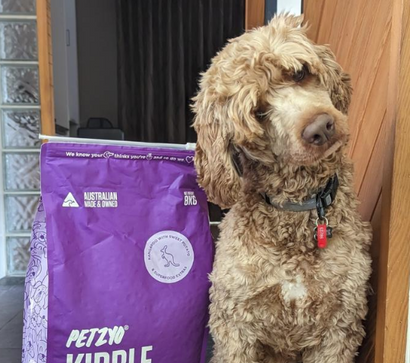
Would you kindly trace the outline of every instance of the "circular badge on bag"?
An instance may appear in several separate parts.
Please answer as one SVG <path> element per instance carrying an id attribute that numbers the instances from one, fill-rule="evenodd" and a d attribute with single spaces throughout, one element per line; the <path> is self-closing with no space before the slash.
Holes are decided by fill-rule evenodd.
<path id="1" fill-rule="evenodd" d="M 161 231 L 150 237 L 146 243 L 144 254 L 144 259 L 147 270 L 153 278 L 162 283 L 175 283 L 185 278 L 191 270 L 194 260 L 194 252 L 190 241 L 183 235 L 175 231 Z"/>

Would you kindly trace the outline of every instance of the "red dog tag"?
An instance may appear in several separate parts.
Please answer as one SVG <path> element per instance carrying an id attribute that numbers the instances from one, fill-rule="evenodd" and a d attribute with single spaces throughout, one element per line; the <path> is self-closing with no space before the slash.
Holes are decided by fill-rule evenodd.
<path id="1" fill-rule="evenodd" d="M 317 227 L 317 238 L 318 248 L 326 248 L 327 244 L 327 230 L 326 232 L 327 227 L 326 224 L 318 224 Z"/>

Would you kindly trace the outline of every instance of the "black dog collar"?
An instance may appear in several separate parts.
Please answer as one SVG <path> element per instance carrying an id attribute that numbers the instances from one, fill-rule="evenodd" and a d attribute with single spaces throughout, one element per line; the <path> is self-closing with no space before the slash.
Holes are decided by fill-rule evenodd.
<path id="1" fill-rule="evenodd" d="M 325 218 L 326 210 L 334 201 L 336 196 L 337 190 L 339 186 L 339 181 L 336 173 L 328 182 L 325 187 L 321 189 L 309 199 L 300 203 L 289 202 L 291 201 L 285 202 L 282 206 L 276 203 L 265 193 L 261 193 L 267 204 L 271 205 L 277 209 L 282 210 L 297 212 L 307 211 L 315 209 L 317 210 L 319 220 L 323 220 Z"/>
<path id="2" fill-rule="evenodd" d="M 326 209 L 334 202 L 339 184 L 337 173 L 332 178 L 330 178 L 325 187 L 321 189 L 309 199 L 300 203 L 286 202 L 282 205 L 275 203 L 266 193 L 262 193 L 262 196 L 268 204 L 280 210 L 284 210 L 296 212 L 307 211 L 317 209 L 317 217 L 314 229 L 313 230 L 313 235 L 319 249 L 327 248 L 327 238 L 332 238 L 333 232 L 333 228 L 328 225 L 328 221 L 326 217 Z"/>

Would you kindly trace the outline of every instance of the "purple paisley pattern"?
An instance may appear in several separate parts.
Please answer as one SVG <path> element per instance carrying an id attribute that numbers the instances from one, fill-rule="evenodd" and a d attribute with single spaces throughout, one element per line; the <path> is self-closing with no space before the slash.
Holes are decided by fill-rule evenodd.
<path id="1" fill-rule="evenodd" d="M 41 198 L 34 222 L 32 230 L 30 251 L 31 255 L 25 281 L 24 312 L 23 345 L 22 354 L 22 363 L 45 363 L 47 355 L 47 328 L 48 306 L 48 281 L 47 258 L 46 225 L 44 208 Z"/>

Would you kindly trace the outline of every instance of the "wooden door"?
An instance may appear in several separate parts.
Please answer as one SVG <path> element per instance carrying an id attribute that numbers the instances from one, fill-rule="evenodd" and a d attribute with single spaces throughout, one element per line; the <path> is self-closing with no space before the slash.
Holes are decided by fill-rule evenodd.
<path id="1" fill-rule="evenodd" d="M 361 202 L 359 209 L 364 219 L 372 222 L 374 235 L 372 247 L 373 271 L 371 282 L 374 292 L 370 297 L 368 318 L 366 323 L 367 337 L 361 350 L 358 362 L 373 362 L 400 363 L 404 362 L 407 314 L 409 262 L 409 248 L 406 244 L 407 233 L 405 225 L 398 226 L 400 220 L 404 223 L 405 217 L 396 210 L 399 206 L 391 203 L 400 202 L 390 196 L 399 197 L 395 190 L 402 188 L 402 204 L 409 206 L 408 184 L 403 183 L 410 160 L 403 159 L 401 164 L 396 164 L 400 155 L 409 155 L 410 146 L 406 146 L 402 134 L 394 136 L 397 127 L 408 131 L 408 121 L 401 107 L 409 100 L 402 96 L 401 102 L 397 102 L 398 84 L 402 85 L 402 95 L 406 96 L 404 91 L 408 86 L 404 81 L 404 76 L 410 68 L 406 62 L 400 62 L 405 53 L 400 53 L 400 41 L 404 39 L 403 46 L 410 41 L 402 37 L 402 24 L 407 24 L 408 8 L 403 14 L 402 1 L 368 0 L 305 0 L 304 5 L 305 20 L 311 25 L 307 35 L 317 43 L 329 44 L 343 68 L 351 75 L 354 91 L 349 114 L 351 137 L 349 154 L 355 164 L 355 188 Z M 392 177 L 397 174 L 401 178 L 392 183 Z M 401 115 L 400 124 L 396 120 L 397 111 Z M 393 160 L 396 170 L 392 170 Z"/>
<path id="2" fill-rule="evenodd" d="M 388 94 L 388 113 L 393 121 L 390 128 L 386 130 L 388 141 L 385 148 L 385 155 L 382 215 L 382 223 L 380 245 L 380 261 L 378 265 L 378 300 L 375 348 L 375 362 L 405 362 L 406 343 L 409 339 L 408 327 L 408 313 L 410 258 L 410 161 L 410 17 L 410 1 L 394 0 L 391 27 L 391 49 Z"/>

